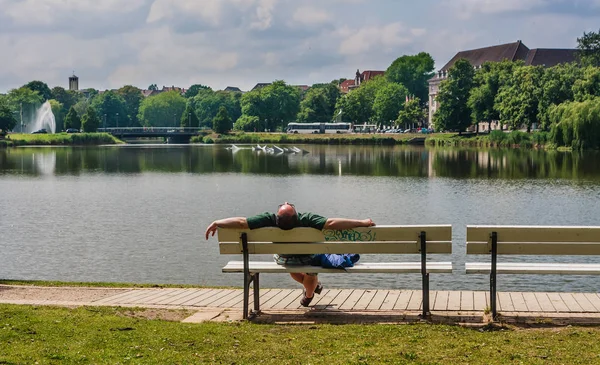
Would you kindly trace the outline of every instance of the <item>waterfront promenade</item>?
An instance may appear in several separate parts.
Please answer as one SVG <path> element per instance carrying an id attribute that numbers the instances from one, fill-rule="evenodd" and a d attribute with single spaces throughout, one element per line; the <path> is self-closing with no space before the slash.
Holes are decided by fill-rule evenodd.
<path id="1" fill-rule="evenodd" d="M 0 303 L 28 305 L 81 306 L 113 306 L 164 309 L 187 309 L 196 313 L 184 321 L 197 322 L 209 320 L 218 321 L 241 320 L 242 289 L 160 288 L 98 288 L 76 287 L 43 287 L 0 285 Z M 309 308 L 301 307 L 299 302 L 303 292 L 299 289 L 262 289 L 260 293 L 262 314 L 258 320 L 306 323 L 328 322 L 357 323 L 382 323 L 407 322 L 418 320 L 422 303 L 421 290 L 326 289 L 314 299 Z M 600 324 L 600 296 L 595 293 L 515 292 L 498 292 L 498 310 L 503 322 L 538 324 Z M 489 293 L 482 291 L 431 291 L 431 309 L 433 321 L 456 323 L 485 324 L 489 319 Z"/>

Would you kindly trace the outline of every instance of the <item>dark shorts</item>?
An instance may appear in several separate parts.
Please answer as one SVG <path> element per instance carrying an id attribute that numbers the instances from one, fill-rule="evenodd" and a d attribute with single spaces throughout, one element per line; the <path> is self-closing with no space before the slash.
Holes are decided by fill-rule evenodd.
<path id="1" fill-rule="evenodd" d="M 276 263 L 280 265 L 292 265 L 290 266 L 297 265 L 295 266 L 311 265 L 314 256 L 307 255 L 299 256 L 293 256 L 281 257 L 277 254 L 274 254 L 273 258 Z M 317 276 L 319 273 L 305 273 L 306 275 L 313 276 Z"/>

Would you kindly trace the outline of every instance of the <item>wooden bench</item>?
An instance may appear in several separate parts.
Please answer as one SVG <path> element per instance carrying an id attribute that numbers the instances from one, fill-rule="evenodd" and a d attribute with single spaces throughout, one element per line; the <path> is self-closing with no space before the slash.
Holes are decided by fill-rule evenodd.
<path id="1" fill-rule="evenodd" d="M 218 237 L 221 254 L 243 254 L 243 261 L 231 261 L 221 270 L 226 273 L 244 273 L 244 289 L 243 318 L 247 319 L 249 315 L 260 312 L 259 293 L 259 273 L 282 273 L 305 272 L 328 273 L 392 273 L 396 274 L 411 273 L 422 273 L 423 304 L 422 308 L 424 317 L 429 314 L 429 273 L 452 273 L 452 262 L 427 262 L 427 254 L 452 254 L 452 234 L 451 225 L 426 225 L 422 226 L 381 226 L 343 230 L 318 230 L 310 228 L 296 228 L 288 231 L 273 227 L 250 230 L 228 229 L 218 228 Z M 278 265 L 272 261 L 249 261 L 249 254 L 273 254 L 285 254 L 353 253 L 362 254 L 421 254 L 421 260 L 413 262 L 390 262 L 366 263 L 362 260 L 347 270 L 324 268 L 317 266 L 289 266 Z M 254 313 L 248 313 L 248 307 L 251 283 L 253 283 Z"/>
<path id="2" fill-rule="evenodd" d="M 554 226 L 485 226 L 467 225 L 467 254 L 491 255 L 491 262 L 469 262 L 465 264 L 467 274 L 490 274 L 490 303 L 492 316 L 495 320 L 497 315 L 496 304 L 497 300 L 496 279 L 496 274 L 545 274 L 568 275 L 600 275 L 600 264 L 556 263 L 516 262 L 497 263 L 499 255 L 600 255 L 600 227 Z"/>

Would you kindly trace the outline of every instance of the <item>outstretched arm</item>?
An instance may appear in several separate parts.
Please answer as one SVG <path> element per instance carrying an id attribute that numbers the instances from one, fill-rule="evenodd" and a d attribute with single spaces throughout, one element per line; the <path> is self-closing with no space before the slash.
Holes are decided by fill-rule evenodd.
<path id="1" fill-rule="evenodd" d="M 339 230 L 350 229 L 360 227 L 366 227 L 375 226 L 375 223 L 370 219 L 359 220 L 355 219 L 337 218 L 328 218 L 323 228 L 324 229 L 330 229 Z"/>
<path id="2" fill-rule="evenodd" d="M 207 240 L 210 234 L 214 235 L 218 227 L 219 228 L 230 228 L 249 229 L 246 217 L 230 217 L 232 218 L 227 218 L 215 221 L 210 224 L 207 228 L 205 234 Z"/>

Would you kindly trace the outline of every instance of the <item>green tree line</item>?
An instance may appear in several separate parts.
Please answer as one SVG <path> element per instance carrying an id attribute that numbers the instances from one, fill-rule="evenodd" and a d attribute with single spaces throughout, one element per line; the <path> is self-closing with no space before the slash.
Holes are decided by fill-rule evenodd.
<path id="1" fill-rule="evenodd" d="M 436 100 L 441 104 L 434 116 L 434 125 L 437 130 L 454 130 L 463 131 L 473 124 L 478 129 L 480 122 L 498 121 L 501 127 L 506 126 L 512 130 L 526 129 L 529 133 L 533 128 L 550 133 L 549 140 L 556 145 L 580 148 L 600 148 L 597 130 L 600 130 L 600 37 L 597 33 L 591 32 L 578 39 L 579 56 L 576 62 L 545 68 L 541 66 L 526 66 L 521 62 L 506 61 L 485 63 L 477 70 L 465 59 L 458 60 L 448 71 L 448 78 L 442 82 Z"/>

